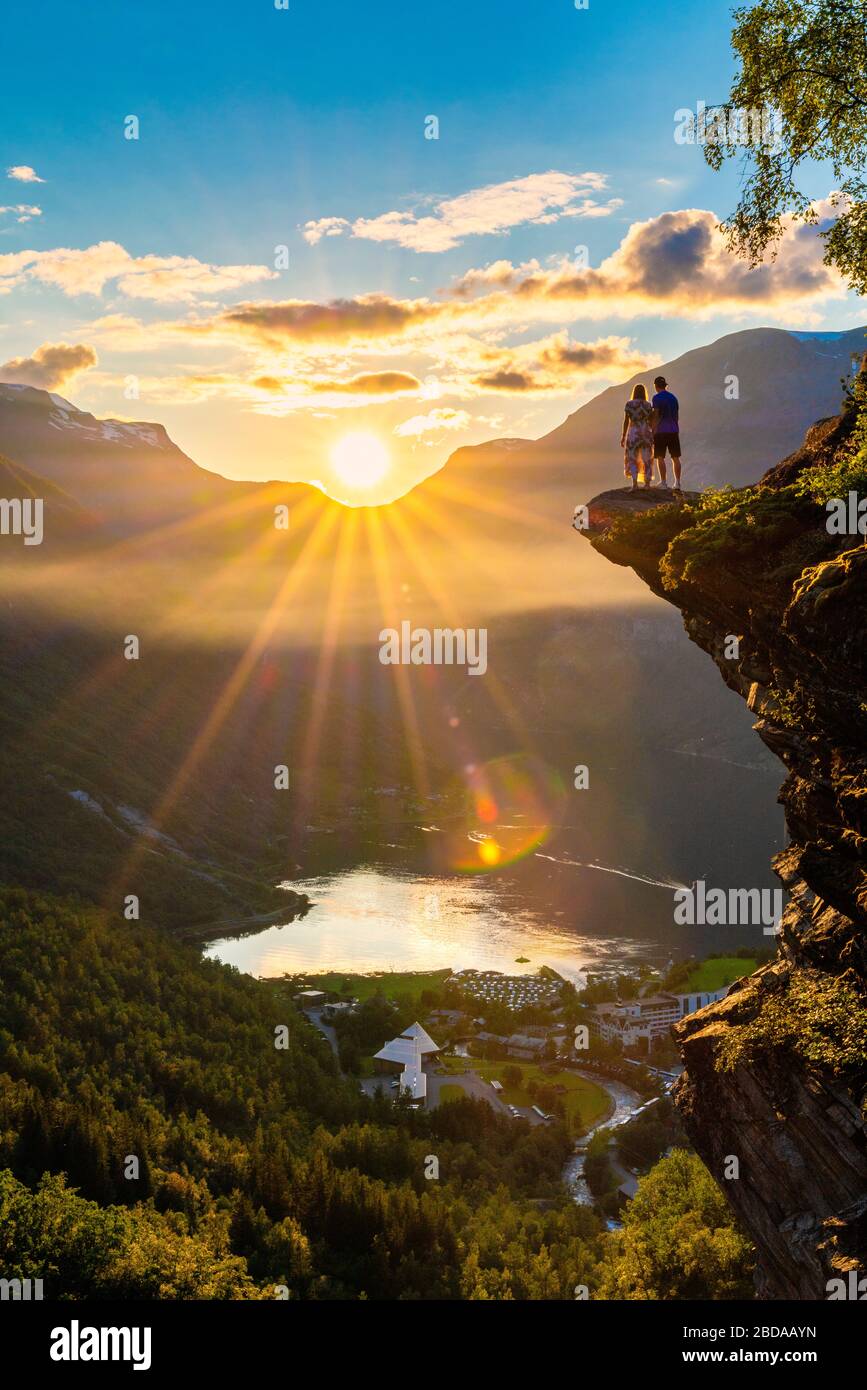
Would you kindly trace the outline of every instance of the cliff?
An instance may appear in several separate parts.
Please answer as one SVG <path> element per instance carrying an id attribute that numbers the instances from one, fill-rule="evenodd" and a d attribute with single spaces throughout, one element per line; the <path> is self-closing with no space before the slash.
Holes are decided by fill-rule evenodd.
<path id="1" fill-rule="evenodd" d="M 750 488 L 684 497 L 678 504 L 665 491 L 604 493 L 589 504 L 589 540 L 611 562 L 632 567 L 655 593 L 680 608 L 689 637 L 713 658 L 723 678 L 757 716 L 756 731 L 788 769 L 780 794 L 790 842 L 773 864 L 787 895 L 775 960 L 735 986 L 726 999 L 683 1020 L 674 1030 L 686 1068 L 675 1098 L 689 1135 L 758 1248 L 760 1298 L 826 1299 L 829 1280 L 867 1271 L 867 808 L 867 548 L 861 534 L 829 535 L 829 498 L 867 497 L 867 450 L 854 403 L 839 416 L 811 427 L 801 448 Z M 739 1177 L 725 1177 L 729 1156 L 739 1159 Z"/>

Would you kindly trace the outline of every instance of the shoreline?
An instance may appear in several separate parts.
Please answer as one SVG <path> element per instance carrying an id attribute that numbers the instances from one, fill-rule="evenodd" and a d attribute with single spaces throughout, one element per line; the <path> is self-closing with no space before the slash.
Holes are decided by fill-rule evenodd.
<path id="1" fill-rule="evenodd" d="M 219 939 L 230 940 L 244 935 L 258 927 L 279 925 L 281 917 L 288 916 L 284 925 L 289 925 L 315 906 L 306 894 L 293 893 L 291 898 L 281 906 L 245 917 L 231 917 L 182 928 L 171 933 L 176 939 L 192 944 L 200 943 L 204 945 Z"/>

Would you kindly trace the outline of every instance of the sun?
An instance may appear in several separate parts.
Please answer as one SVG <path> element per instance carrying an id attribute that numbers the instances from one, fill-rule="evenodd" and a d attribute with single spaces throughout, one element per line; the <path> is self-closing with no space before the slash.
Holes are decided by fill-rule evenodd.
<path id="1" fill-rule="evenodd" d="M 388 473 L 390 466 L 389 452 L 384 442 L 374 434 L 362 431 L 354 431 L 342 437 L 333 447 L 330 457 L 335 472 L 344 483 L 355 489 L 363 489 L 375 486 Z"/>

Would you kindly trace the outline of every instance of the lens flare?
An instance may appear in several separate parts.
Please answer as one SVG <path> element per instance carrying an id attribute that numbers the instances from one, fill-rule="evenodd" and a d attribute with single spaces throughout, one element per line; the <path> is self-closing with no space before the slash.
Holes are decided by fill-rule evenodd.
<path id="1" fill-rule="evenodd" d="M 461 790 L 463 806 L 458 822 L 437 845 L 444 869 L 468 873 L 482 873 L 504 868 L 538 849 L 561 821 L 566 792 L 560 777 L 536 757 L 521 754 L 503 757 L 465 769 Z"/>

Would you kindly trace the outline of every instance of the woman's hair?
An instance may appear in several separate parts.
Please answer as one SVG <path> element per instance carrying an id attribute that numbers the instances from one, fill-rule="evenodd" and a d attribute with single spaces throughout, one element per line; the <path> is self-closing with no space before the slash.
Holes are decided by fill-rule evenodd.
<path id="1" fill-rule="evenodd" d="M 647 395 L 645 386 L 641 383 L 638 383 L 634 386 L 631 399 L 647 401 Z"/>

